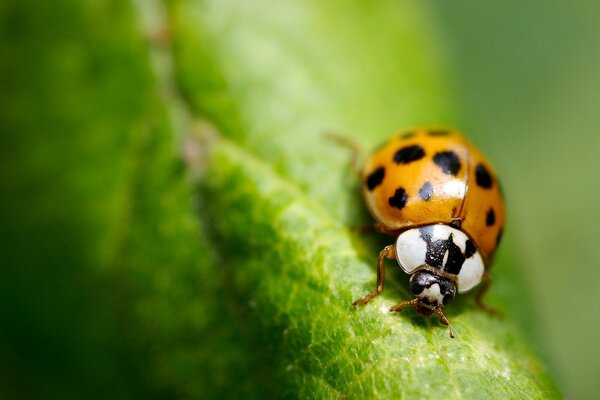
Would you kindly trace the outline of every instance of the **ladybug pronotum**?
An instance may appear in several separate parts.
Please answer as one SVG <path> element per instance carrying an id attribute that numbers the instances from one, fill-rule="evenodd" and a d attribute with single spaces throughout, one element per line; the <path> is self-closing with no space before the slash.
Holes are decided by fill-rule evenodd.
<path id="1" fill-rule="evenodd" d="M 481 300 L 490 283 L 489 269 L 493 255 L 501 239 L 505 217 L 502 195 L 494 170 L 482 154 L 457 131 L 442 129 L 416 129 L 396 136 L 369 157 L 361 173 L 362 191 L 368 210 L 376 221 L 375 228 L 380 232 L 396 236 L 396 242 L 384 248 L 379 254 L 376 289 L 354 302 L 353 306 L 365 304 L 384 290 L 384 259 L 395 259 L 403 270 L 410 275 L 409 286 L 416 298 L 399 303 L 389 309 L 393 312 L 412 307 L 420 314 L 427 316 L 437 315 L 442 324 L 448 325 L 450 336 L 454 338 L 454 333 L 442 309 L 453 300 L 456 293 L 465 293 L 484 281 L 476 297 L 477 304 L 486 311 L 494 313 L 493 309 L 484 305 Z"/>

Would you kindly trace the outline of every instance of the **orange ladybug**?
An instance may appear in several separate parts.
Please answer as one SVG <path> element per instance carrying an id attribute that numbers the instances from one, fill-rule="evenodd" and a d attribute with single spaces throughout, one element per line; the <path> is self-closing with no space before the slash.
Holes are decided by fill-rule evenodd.
<path id="1" fill-rule="evenodd" d="M 368 209 L 375 220 L 377 231 L 396 236 L 396 243 L 385 247 L 380 253 L 378 261 L 377 285 L 375 290 L 354 302 L 353 306 L 364 304 L 382 292 L 384 287 L 384 262 L 385 258 L 396 259 L 400 267 L 410 275 L 410 289 L 416 298 L 398 304 L 390 308 L 392 312 L 412 307 L 425 316 L 437 315 L 442 323 L 449 326 L 450 337 L 455 336 L 442 308 L 449 304 L 457 293 L 467 292 L 484 281 L 476 297 L 477 305 L 490 312 L 495 312 L 480 301 L 490 283 L 488 269 L 501 238 L 505 221 L 505 213 L 501 190 L 494 169 L 482 154 L 456 130 L 422 128 L 406 132 L 393 138 L 369 157 L 361 173 L 363 195 Z"/>

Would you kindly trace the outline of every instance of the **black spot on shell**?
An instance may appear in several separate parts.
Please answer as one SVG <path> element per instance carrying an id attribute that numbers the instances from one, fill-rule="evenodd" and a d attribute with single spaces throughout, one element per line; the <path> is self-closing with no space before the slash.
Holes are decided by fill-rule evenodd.
<path id="1" fill-rule="evenodd" d="M 418 193 L 421 198 L 426 201 L 430 200 L 433 195 L 433 188 L 432 184 L 428 181 L 426 181 L 420 189 Z"/>
<path id="2" fill-rule="evenodd" d="M 501 241 L 503 233 L 503 228 L 501 228 L 496 239 L 496 246 L 498 246 Z"/>
<path id="3" fill-rule="evenodd" d="M 385 174 L 385 170 L 383 167 L 379 167 L 368 176 L 366 182 L 368 189 L 371 191 L 381 184 L 384 178 Z"/>
<path id="4" fill-rule="evenodd" d="M 417 145 L 413 145 L 409 146 L 403 147 L 396 152 L 393 158 L 394 162 L 398 164 L 407 164 L 420 159 L 425 156 L 425 151 L 421 146 Z"/>
<path id="5" fill-rule="evenodd" d="M 495 215 L 493 208 L 490 208 L 487 213 L 486 216 L 486 224 L 488 227 L 493 226 L 496 220 Z"/>
<path id="6" fill-rule="evenodd" d="M 404 188 L 397 188 L 393 196 L 388 199 L 388 202 L 390 206 L 400 209 L 404 208 L 408 200 L 408 196 Z"/>
<path id="7" fill-rule="evenodd" d="M 476 252 L 476 248 L 472 241 L 468 239 L 467 240 L 465 244 L 465 257 L 468 258 L 472 257 Z"/>
<path id="8" fill-rule="evenodd" d="M 450 131 L 448 130 L 430 130 L 429 133 L 430 136 L 446 136 L 450 134 Z"/>
<path id="9" fill-rule="evenodd" d="M 449 151 L 437 152 L 433 158 L 434 163 L 440 167 L 445 174 L 456 176 L 460 170 L 461 166 L 460 160 L 456 153 Z"/>
<path id="10" fill-rule="evenodd" d="M 413 132 L 409 132 L 405 133 L 401 135 L 400 136 L 401 139 L 407 139 L 411 138 L 415 136 L 415 133 Z"/>
<path id="11" fill-rule="evenodd" d="M 481 163 L 476 166 L 475 170 L 476 180 L 477 185 L 483 188 L 487 189 L 491 188 L 493 183 L 493 179 L 487 168 Z"/>

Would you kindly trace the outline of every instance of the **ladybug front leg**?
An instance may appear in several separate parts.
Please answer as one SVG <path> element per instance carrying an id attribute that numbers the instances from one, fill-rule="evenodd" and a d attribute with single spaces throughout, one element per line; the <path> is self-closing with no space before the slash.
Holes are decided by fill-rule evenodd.
<path id="1" fill-rule="evenodd" d="M 369 225 L 365 224 L 358 225 L 353 228 L 353 232 L 360 233 L 379 233 L 397 237 L 400 232 L 398 229 L 390 229 L 386 227 L 383 223 L 379 222 L 374 223 Z"/>
<path id="2" fill-rule="evenodd" d="M 359 303 L 366 304 L 373 298 L 381 293 L 384 289 L 385 272 L 384 267 L 385 267 L 384 263 L 386 258 L 391 259 L 396 259 L 396 254 L 395 245 L 388 245 L 381 251 L 378 258 L 377 279 L 377 285 L 375 290 L 360 298 L 353 302 L 351 306 L 356 307 Z"/>
<path id="3" fill-rule="evenodd" d="M 325 134 L 328 139 L 333 141 L 337 144 L 351 150 L 351 163 L 353 171 L 357 176 L 359 181 L 362 181 L 361 151 L 359 145 L 351 138 L 345 135 L 335 132 L 326 132 Z M 399 232 L 395 229 L 389 230 L 385 225 L 380 222 L 377 222 L 372 225 L 367 225 L 363 224 L 353 227 L 352 231 L 358 233 L 368 233 L 377 232 L 385 234 L 397 236 Z"/>
<path id="4" fill-rule="evenodd" d="M 417 307 L 419 304 L 419 300 L 420 299 L 416 298 L 415 299 L 409 300 L 404 301 L 393 306 L 388 310 L 391 312 L 398 312 L 406 308 L 413 307 Z"/>
<path id="5" fill-rule="evenodd" d="M 492 282 L 491 276 L 488 272 L 484 272 L 482 279 L 483 281 L 481 286 L 476 295 L 475 300 L 477 306 L 484 311 L 493 316 L 501 316 L 500 312 L 496 309 L 488 305 L 483 302 L 483 297 L 488 290 Z"/>

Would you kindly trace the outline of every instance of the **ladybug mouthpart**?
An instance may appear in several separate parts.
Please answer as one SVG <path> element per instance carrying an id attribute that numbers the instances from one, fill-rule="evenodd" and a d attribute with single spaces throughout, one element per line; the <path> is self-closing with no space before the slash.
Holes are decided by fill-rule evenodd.
<path id="1" fill-rule="evenodd" d="M 431 272 L 420 270 L 411 275 L 409 283 L 411 291 L 419 301 L 419 303 L 432 308 L 439 307 L 443 307 L 449 304 L 453 299 L 456 293 L 456 285 L 448 279 L 438 276 Z"/>
<path id="2" fill-rule="evenodd" d="M 404 301 L 394 306 L 389 309 L 390 312 L 398 312 L 405 308 L 413 307 L 418 314 L 428 317 L 432 315 L 436 315 L 440 319 L 440 323 L 448 326 L 449 332 L 449 336 L 454 339 L 455 335 L 449 321 L 443 312 L 442 307 L 440 306 L 432 307 L 425 304 L 421 302 L 419 298 L 414 299 L 409 301 Z"/>

